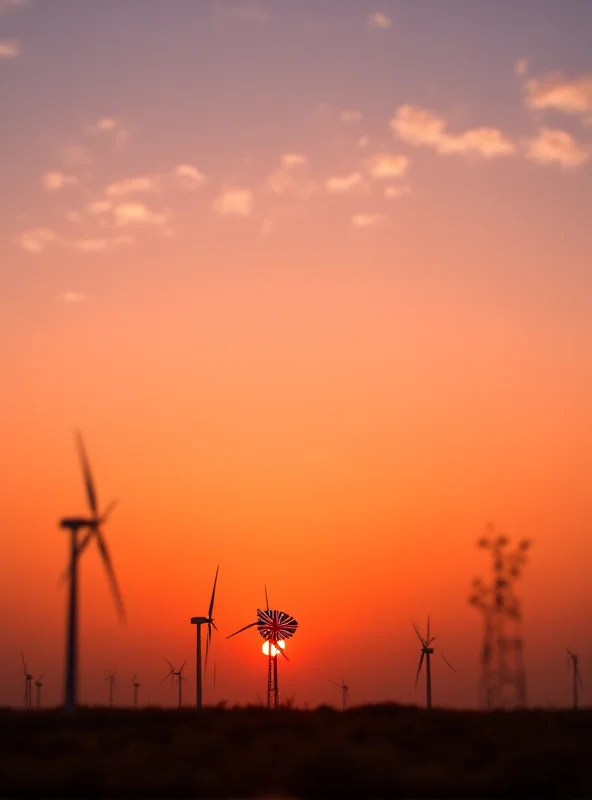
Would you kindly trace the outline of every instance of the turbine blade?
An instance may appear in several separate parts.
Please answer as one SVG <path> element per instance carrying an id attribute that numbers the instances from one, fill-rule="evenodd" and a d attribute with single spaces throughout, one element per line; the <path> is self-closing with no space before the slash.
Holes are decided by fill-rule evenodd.
<path id="1" fill-rule="evenodd" d="M 278 650 L 286 660 L 290 660 L 287 656 L 282 648 L 278 647 L 276 647 L 276 650 Z"/>
<path id="2" fill-rule="evenodd" d="M 37 678 L 37 681 L 39 684 L 42 680 L 44 676 L 44 674 L 43 674 Z"/>
<path id="3" fill-rule="evenodd" d="M 168 678 L 170 676 L 173 674 L 173 670 L 171 668 L 171 671 L 162 679 L 161 683 L 164 683 Z"/>
<path id="4" fill-rule="evenodd" d="M 76 440 L 84 478 L 85 485 L 89 507 L 94 518 L 96 518 L 98 514 L 96 493 L 85 448 L 80 431 L 76 431 Z"/>
<path id="5" fill-rule="evenodd" d="M 458 670 L 455 669 L 446 658 L 443 654 L 444 653 L 440 653 L 441 656 L 444 661 L 451 670 L 458 674 Z"/>
<path id="6" fill-rule="evenodd" d="M 257 621 L 245 626 L 234 633 L 226 637 L 228 639 L 247 629 L 252 627 L 258 625 L 258 621 Z"/>
<path id="7" fill-rule="evenodd" d="M 115 499 L 110 503 L 104 511 L 100 519 L 101 524 L 105 523 L 111 514 L 114 508 L 118 503 L 118 499 Z"/>
<path id="8" fill-rule="evenodd" d="M 218 629 L 213 620 L 211 620 L 211 624 L 216 631 L 218 631 Z"/>
<path id="9" fill-rule="evenodd" d="M 213 611 L 215 596 L 217 581 L 218 576 L 219 566 L 218 566 L 216 571 L 210 603 L 209 607 L 208 618 L 211 619 Z"/>
<path id="10" fill-rule="evenodd" d="M 179 674 L 181 673 L 186 663 L 186 661 L 184 661 L 179 670 Z"/>
<path id="11" fill-rule="evenodd" d="M 416 687 L 423 662 L 425 653 L 422 651 L 416 676 L 415 683 L 415 687 Z"/>
<path id="12" fill-rule="evenodd" d="M 412 620 L 413 621 L 411 621 L 417 636 L 422 644 L 423 645 L 427 644 L 426 643 L 423 638 L 420 632 L 418 625 Z"/>
<path id="13" fill-rule="evenodd" d="M 267 589 L 266 585 L 264 585 L 265 589 L 266 608 L 266 610 L 269 610 L 269 605 Z"/>
<path id="14" fill-rule="evenodd" d="M 430 618 L 428 613 L 427 620 L 427 639 L 429 642 L 430 638 Z"/>
<path id="15" fill-rule="evenodd" d="M 339 686 L 341 689 L 341 685 L 334 681 L 329 679 L 329 682 L 334 685 L 337 686 Z"/>
<path id="16" fill-rule="evenodd" d="M 174 670 L 174 668 L 170 661 L 167 661 L 169 660 L 165 658 L 164 660 L 166 661 L 169 666 L 170 666 L 171 670 Z"/>
<path id="17" fill-rule="evenodd" d="M 24 660 L 24 655 L 21 651 L 21 656 L 23 664 L 25 677 L 26 676 L 28 671 L 26 665 L 25 658 Z"/>
<path id="18" fill-rule="evenodd" d="M 117 609 L 122 621 L 126 622 L 126 616 L 122 598 L 120 592 L 112 563 L 105 540 L 98 526 L 95 529 L 98 547 L 101 553 Z"/>

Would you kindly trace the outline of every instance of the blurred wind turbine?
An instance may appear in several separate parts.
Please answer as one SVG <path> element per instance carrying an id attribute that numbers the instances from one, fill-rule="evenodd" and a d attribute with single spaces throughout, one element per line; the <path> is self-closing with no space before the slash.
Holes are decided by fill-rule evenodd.
<path id="1" fill-rule="evenodd" d="M 80 458 L 90 513 L 91 517 L 82 517 L 62 518 L 59 523 L 60 527 L 70 531 L 70 564 L 63 578 L 69 580 L 69 598 L 67 622 L 67 632 L 64 709 L 72 713 L 76 709 L 77 693 L 78 641 L 78 560 L 94 536 L 105 567 L 120 619 L 125 622 L 125 611 L 107 545 L 100 527 L 106 522 L 117 501 L 112 502 L 99 517 L 97 496 L 81 434 L 77 431 L 76 440 Z M 88 529 L 85 536 L 79 543 L 78 532 L 83 529 Z"/>
<path id="2" fill-rule="evenodd" d="M 43 680 L 43 674 L 35 680 L 36 694 L 36 706 L 38 710 L 41 706 L 41 689 L 43 685 L 42 678 Z"/>
<path id="3" fill-rule="evenodd" d="M 579 668 L 579 656 L 572 652 L 569 648 L 565 648 L 572 663 L 573 671 L 573 708 L 578 709 L 578 686 L 583 687 L 583 684 Z"/>
<path id="4" fill-rule="evenodd" d="M 430 637 L 430 621 L 428 614 L 427 623 L 427 634 L 425 640 L 422 635 L 419 628 L 415 622 L 411 622 L 422 645 L 421 654 L 415 682 L 416 687 L 424 658 L 425 656 L 426 664 L 427 709 L 432 709 L 431 659 L 434 649 L 430 646 L 436 637 Z M 458 672 L 447 660 L 441 652 L 440 654 L 447 665 L 453 672 Z"/>
<path id="5" fill-rule="evenodd" d="M 331 680 L 329 682 L 338 687 L 341 688 L 342 692 L 343 710 L 345 711 L 347 707 L 349 696 L 349 687 L 345 683 L 343 677 L 342 678 L 341 684 Z"/>
<path id="6" fill-rule="evenodd" d="M 182 704 L 182 681 L 186 679 L 182 675 L 182 671 L 186 662 L 185 660 L 179 669 L 180 670 L 175 670 L 175 667 L 165 658 L 171 669 L 169 673 L 165 676 L 161 682 L 162 684 L 170 676 L 173 682 L 175 677 L 177 677 L 179 687 L 178 694 L 178 707 L 181 708 Z"/>
<path id="7" fill-rule="evenodd" d="M 113 693 L 115 688 L 116 682 L 116 672 L 110 672 L 108 676 L 104 679 L 109 681 L 109 705 L 113 707 Z"/>
<path id="8" fill-rule="evenodd" d="M 212 633 L 212 627 L 218 631 L 213 619 L 213 611 L 216 588 L 219 566 L 216 571 L 210 603 L 207 617 L 191 617 L 190 623 L 196 625 L 197 641 L 196 664 L 197 662 L 196 685 L 196 708 L 202 708 L 203 704 L 202 665 L 202 655 L 201 628 L 202 624 L 208 624 L 208 630 L 206 644 L 206 651 L 204 669 L 204 673 L 207 666 L 208 656 Z"/>
<path id="9" fill-rule="evenodd" d="M 138 703 L 138 690 L 141 685 L 137 678 L 137 673 L 134 673 L 132 684 L 134 688 L 134 706 L 137 707 Z"/>
<path id="10" fill-rule="evenodd" d="M 32 706 L 31 698 L 32 688 L 31 683 L 33 680 L 33 675 L 29 673 L 26 664 L 23 653 L 21 651 L 21 656 L 23 665 L 25 682 L 24 697 L 25 708 L 30 709 Z"/>

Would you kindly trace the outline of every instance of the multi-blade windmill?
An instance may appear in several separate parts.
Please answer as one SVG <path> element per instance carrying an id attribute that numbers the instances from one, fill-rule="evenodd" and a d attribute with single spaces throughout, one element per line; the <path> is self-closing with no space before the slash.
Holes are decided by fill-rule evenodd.
<path id="1" fill-rule="evenodd" d="M 342 698 L 343 710 L 345 711 L 347 707 L 349 698 L 349 686 L 345 684 L 343 677 L 341 683 L 338 683 L 332 680 L 328 681 L 332 684 L 341 688 L 342 692 Z"/>
<path id="2" fill-rule="evenodd" d="M 125 613 L 121 596 L 109 552 L 101 528 L 108 518 L 115 505 L 116 500 L 106 508 L 101 516 L 98 512 L 98 505 L 96 492 L 81 435 L 77 431 L 76 438 L 90 513 L 90 517 L 78 517 L 62 518 L 59 523 L 60 527 L 70 531 L 70 562 L 64 578 L 69 580 L 69 598 L 67 622 L 66 664 L 65 679 L 65 711 L 75 711 L 77 697 L 78 633 L 78 560 L 93 538 L 96 540 L 107 574 L 120 618 L 125 622 Z M 85 528 L 87 532 L 83 539 L 79 542 L 79 532 Z"/>
<path id="3" fill-rule="evenodd" d="M 411 622 L 422 645 L 421 654 L 415 681 L 416 688 L 417 684 L 425 656 L 426 666 L 427 709 L 432 709 L 431 659 L 431 656 L 435 653 L 431 644 L 437 637 L 430 637 L 430 622 L 428 614 L 427 623 L 427 634 L 425 640 L 421 633 L 419 627 L 415 622 Z M 440 654 L 443 660 L 452 671 L 458 672 L 447 660 L 441 652 Z"/>
<path id="4" fill-rule="evenodd" d="M 21 655 L 23 666 L 25 683 L 24 694 L 24 698 L 25 708 L 30 709 L 32 706 L 32 681 L 34 680 L 34 676 L 28 671 L 24 656 L 21 651 Z"/>
<path id="5" fill-rule="evenodd" d="M 41 706 L 41 689 L 43 685 L 42 678 L 43 680 L 43 675 L 42 675 L 35 679 L 36 695 L 36 706 L 38 710 Z"/>
<path id="6" fill-rule="evenodd" d="M 173 683 L 176 676 L 179 688 L 178 691 L 178 705 L 180 709 L 182 705 L 182 683 L 185 679 L 183 675 L 182 676 L 182 671 L 186 662 L 184 661 L 180 668 L 177 671 L 174 666 L 165 658 L 171 670 L 165 676 L 161 682 L 162 684 L 170 676 Z"/>
<path id="7" fill-rule="evenodd" d="M 140 688 L 142 684 L 138 681 L 137 674 L 136 672 L 133 677 L 132 686 L 133 684 L 134 690 L 134 706 L 137 707 L 138 703 L 138 692 L 139 686 Z"/>
<path id="8" fill-rule="evenodd" d="M 267 708 L 279 708 L 278 672 L 277 661 L 278 654 L 289 660 L 284 651 L 285 641 L 293 636 L 298 626 L 298 622 L 290 615 L 285 612 L 270 609 L 268 599 L 266 586 L 265 588 L 266 610 L 257 609 L 257 620 L 245 626 L 226 638 L 230 638 L 247 629 L 256 626 L 261 637 L 265 640 L 262 648 L 264 653 L 268 658 Z"/>
<path id="9" fill-rule="evenodd" d="M 573 705 L 574 709 L 578 709 L 578 688 L 583 686 L 583 684 L 579 668 L 579 656 L 571 651 L 569 648 L 565 648 L 569 656 L 568 665 L 570 659 L 572 663 L 573 673 L 573 683 L 572 687 L 573 695 Z"/>
<path id="10" fill-rule="evenodd" d="M 190 623 L 196 625 L 197 641 L 197 646 L 196 661 L 197 665 L 196 682 L 196 708 L 202 708 L 203 702 L 202 669 L 202 656 L 201 627 L 204 623 L 208 625 L 204 671 L 207 667 L 208 655 L 212 632 L 212 627 L 218 631 L 213 619 L 213 610 L 219 566 L 217 568 L 207 617 L 191 617 Z"/>
<path id="11" fill-rule="evenodd" d="M 116 684 L 117 677 L 115 672 L 110 672 L 105 679 L 109 681 L 109 706 L 113 706 L 113 694 Z"/>

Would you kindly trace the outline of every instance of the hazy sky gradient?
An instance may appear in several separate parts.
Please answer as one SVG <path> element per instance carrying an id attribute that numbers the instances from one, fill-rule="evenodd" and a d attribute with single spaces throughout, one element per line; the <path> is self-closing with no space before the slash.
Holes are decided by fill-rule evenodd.
<path id="1" fill-rule="evenodd" d="M 341 701 L 328 679 L 348 681 L 352 702 L 425 700 L 412 689 L 420 649 L 409 620 L 431 614 L 436 643 L 463 675 L 450 673 L 440 658 L 434 665 L 434 703 L 472 706 L 476 701 L 481 625 L 467 598 L 473 576 L 488 576 L 489 559 L 474 546 L 489 519 L 510 536 L 536 541 L 519 590 L 524 603 L 530 703 L 570 703 L 565 646 L 578 651 L 588 683 L 592 508 L 592 293 L 590 213 L 592 206 L 592 5 L 586 0 L 524 2 L 312 0 L 247 3 L 200 0 L 0 0 L 0 364 L 3 380 L 0 462 L 0 528 L 4 534 L 0 703 L 22 703 L 20 649 L 35 674 L 45 672 L 47 703 L 61 700 L 66 590 L 56 584 L 67 558 L 67 536 L 55 524 L 60 516 L 85 512 L 84 493 L 71 432 L 79 426 L 84 433 L 102 504 L 121 498 L 106 531 L 130 617 L 126 629 L 119 625 L 95 547 L 82 558 L 81 700 L 107 701 L 107 672 L 115 668 L 128 683 L 117 689 L 117 702 L 132 702 L 132 673 L 140 673 L 143 701 L 174 704 L 164 656 L 195 676 L 193 615 L 206 613 L 216 564 L 220 563 L 216 640 L 217 688 L 207 676 L 206 701 L 248 702 L 265 693 L 266 669 L 256 631 L 223 638 L 254 619 L 267 582 L 272 606 L 293 613 L 301 625 L 281 666 L 280 690 L 299 704 Z"/>

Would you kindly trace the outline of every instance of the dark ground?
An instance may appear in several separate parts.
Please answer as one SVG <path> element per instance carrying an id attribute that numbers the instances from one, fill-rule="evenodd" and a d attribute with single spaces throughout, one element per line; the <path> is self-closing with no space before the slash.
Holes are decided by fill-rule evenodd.
<path id="1" fill-rule="evenodd" d="M 313 711 L 282 709 L 271 711 L 260 707 L 171 711 L 155 709 L 81 709 L 73 719 L 58 711 L 26 711 L 0 710 L 0 797 L 71 798 L 240 798 L 253 797 L 316 798 L 373 798 L 428 797 L 436 798 L 519 797 L 592 798 L 592 710 L 568 711 L 530 710 L 493 713 L 421 709 L 388 705 L 353 708 L 344 713 L 323 707 Z"/>

